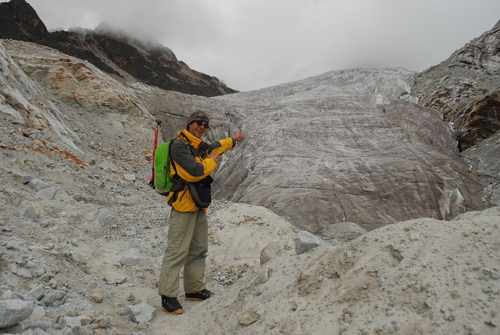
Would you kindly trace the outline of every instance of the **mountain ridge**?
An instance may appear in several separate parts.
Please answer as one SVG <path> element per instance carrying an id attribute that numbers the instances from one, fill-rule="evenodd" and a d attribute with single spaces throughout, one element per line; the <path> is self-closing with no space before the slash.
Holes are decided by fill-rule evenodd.
<path id="1" fill-rule="evenodd" d="M 461 151 L 468 149 L 493 135 L 500 130 L 500 121 L 498 115 L 500 108 L 500 60 L 498 56 L 500 48 L 500 20 L 493 28 L 474 39 L 461 48 L 457 50 L 448 58 L 439 64 L 419 73 L 415 78 L 415 82 L 412 86 L 412 96 L 416 97 L 419 104 L 438 110 L 443 114 L 445 122 L 451 122 L 458 132 L 459 146 Z"/>
<path id="2" fill-rule="evenodd" d="M 228 87 L 216 78 L 191 69 L 183 62 L 178 61 L 173 52 L 159 43 L 150 49 L 141 44 L 138 40 L 124 35 L 108 25 L 102 24 L 94 30 L 73 29 L 69 31 L 61 31 L 49 32 L 32 7 L 24 0 L 11 0 L 10 2 L 0 3 L 0 39 L 13 39 L 32 42 L 51 47 L 72 56 L 88 61 L 104 71 L 113 75 L 118 79 L 122 78 L 129 81 L 138 81 L 159 87 L 166 90 L 173 90 L 188 94 L 207 96 L 214 96 L 238 92 Z"/>

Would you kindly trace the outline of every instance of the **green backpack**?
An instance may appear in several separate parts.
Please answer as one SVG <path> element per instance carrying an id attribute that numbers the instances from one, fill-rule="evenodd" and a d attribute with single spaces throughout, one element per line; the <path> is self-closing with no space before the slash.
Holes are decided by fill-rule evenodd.
<path id="1" fill-rule="evenodd" d="M 173 186 L 173 182 L 171 181 L 170 170 L 170 147 L 174 140 L 172 140 L 159 145 L 156 149 L 154 157 L 154 187 L 156 191 L 162 195 L 167 196 L 170 190 Z"/>

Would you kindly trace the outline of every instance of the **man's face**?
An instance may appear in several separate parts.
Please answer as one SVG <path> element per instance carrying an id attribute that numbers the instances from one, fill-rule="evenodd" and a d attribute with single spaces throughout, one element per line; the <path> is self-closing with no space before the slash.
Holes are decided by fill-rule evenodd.
<path id="1" fill-rule="evenodd" d="M 195 121 L 188 126 L 188 131 L 195 136 L 199 138 L 201 138 L 208 128 L 209 127 L 207 122 L 201 121 Z"/>

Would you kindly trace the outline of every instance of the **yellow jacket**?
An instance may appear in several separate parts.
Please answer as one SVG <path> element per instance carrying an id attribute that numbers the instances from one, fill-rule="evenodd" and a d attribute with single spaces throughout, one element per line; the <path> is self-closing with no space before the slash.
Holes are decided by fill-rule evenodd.
<path id="1" fill-rule="evenodd" d="M 231 138 L 222 139 L 210 145 L 185 130 L 178 132 L 179 135 L 172 144 L 170 150 L 171 163 L 170 170 L 171 179 L 176 174 L 184 181 L 188 183 L 200 181 L 214 172 L 217 167 L 217 163 L 212 159 L 206 158 L 210 153 L 214 152 L 220 155 L 232 149 L 235 145 L 235 141 Z M 189 190 L 185 188 L 175 192 L 171 191 L 165 200 L 176 210 L 180 212 L 193 212 L 199 209 L 195 203 Z M 201 210 L 206 210 L 206 207 Z"/>

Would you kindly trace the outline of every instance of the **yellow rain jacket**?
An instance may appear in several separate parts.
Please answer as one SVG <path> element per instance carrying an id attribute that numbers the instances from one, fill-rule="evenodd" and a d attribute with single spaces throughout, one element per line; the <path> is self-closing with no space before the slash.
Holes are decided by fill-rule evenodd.
<path id="1" fill-rule="evenodd" d="M 190 183 L 199 181 L 210 175 L 217 167 L 216 162 L 212 159 L 206 158 L 210 153 L 214 152 L 220 155 L 228 151 L 234 147 L 236 143 L 233 138 L 228 138 L 217 141 L 210 145 L 190 133 L 186 129 L 177 133 L 180 134 L 172 144 L 170 150 L 171 164 L 170 169 L 171 179 L 176 175 L 185 182 Z M 179 191 L 171 191 L 165 200 L 176 210 L 180 212 L 193 212 L 199 209 L 195 203 L 189 190 L 185 188 Z M 201 209 L 206 211 L 206 207 Z"/>

